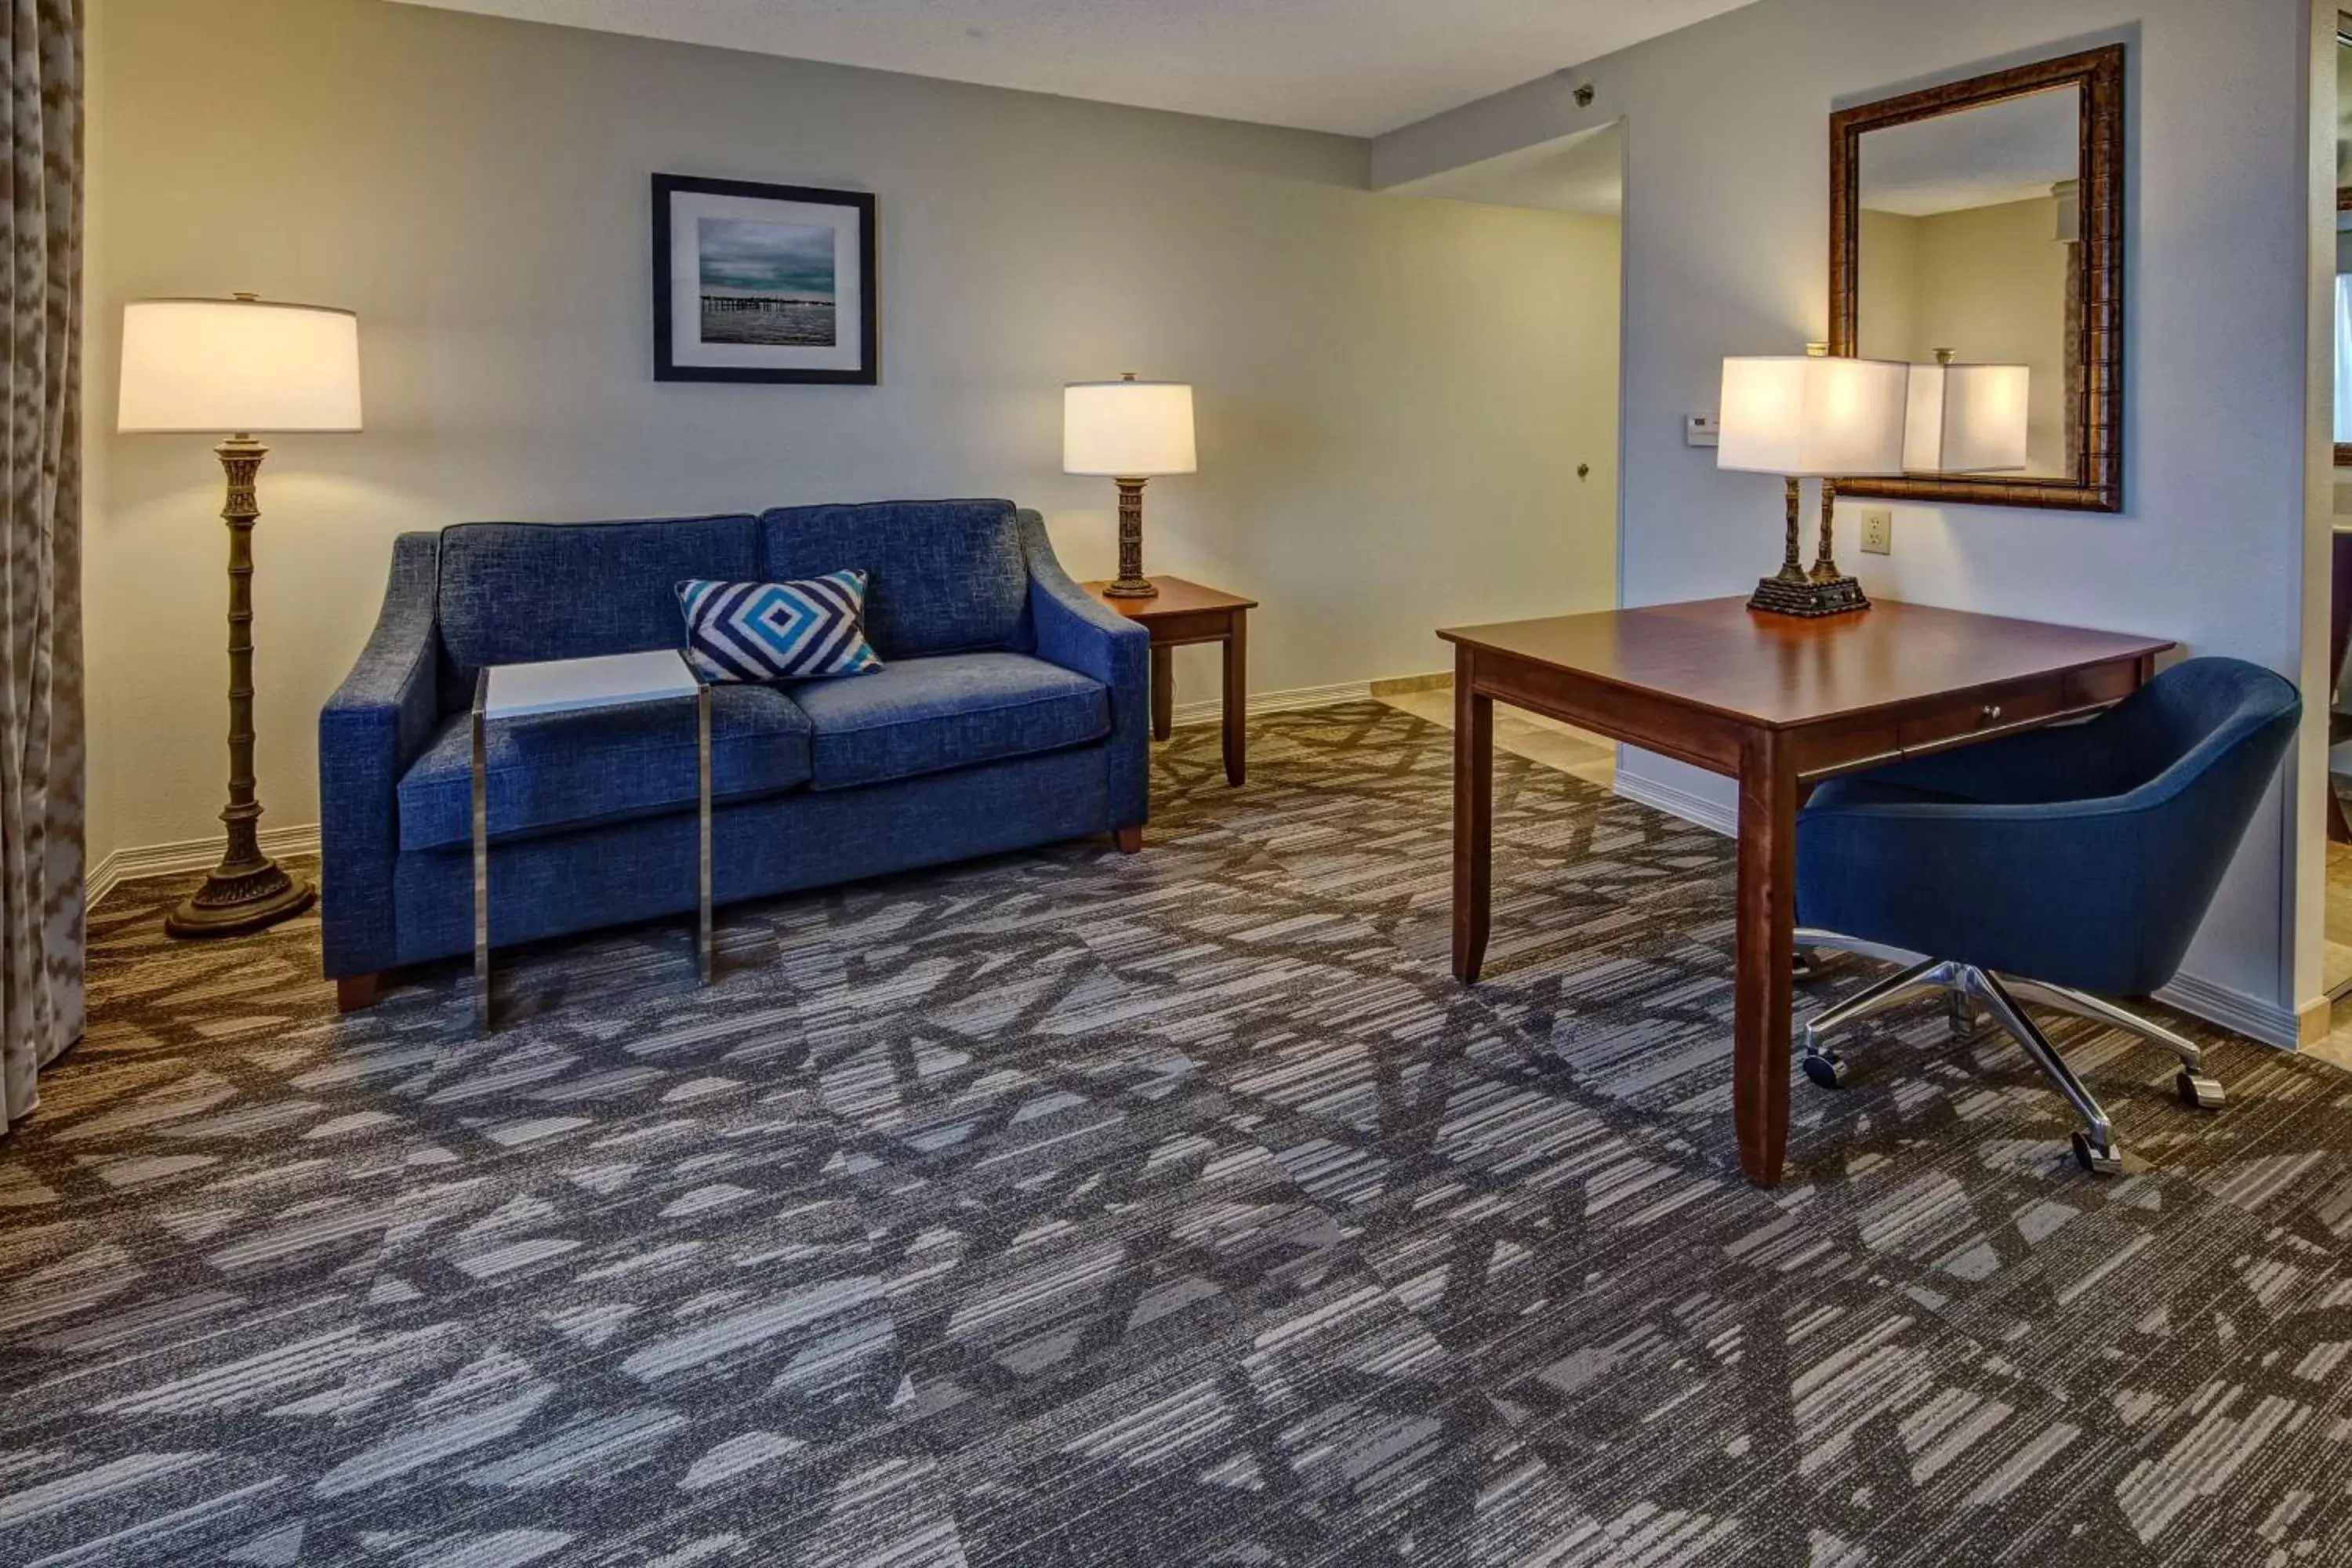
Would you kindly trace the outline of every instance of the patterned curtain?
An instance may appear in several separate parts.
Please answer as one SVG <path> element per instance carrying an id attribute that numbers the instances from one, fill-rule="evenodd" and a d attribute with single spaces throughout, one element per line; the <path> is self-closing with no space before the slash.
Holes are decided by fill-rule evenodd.
<path id="1" fill-rule="evenodd" d="M 0 580 L 5 584 L 6 620 L 0 627 L 0 1129 L 34 1109 L 37 1073 L 82 1032 L 84 810 L 80 593 L 80 383 L 83 0 L 0 0 L 6 72 L 0 125 L 8 188 L 0 201 L 9 267 L 0 317 L 9 364 L 5 445 L 0 447 Z"/>

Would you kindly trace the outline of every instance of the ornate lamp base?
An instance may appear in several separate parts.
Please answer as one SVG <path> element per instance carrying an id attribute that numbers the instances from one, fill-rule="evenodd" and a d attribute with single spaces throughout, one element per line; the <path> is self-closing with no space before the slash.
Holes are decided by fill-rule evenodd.
<path id="1" fill-rule="evenodd" d="M 1780 577 L 1762 578 L 1748 606 L 1752 610 L 1807 618 L 1824 617 L 1868 609 L 1870 604 L 1856 580 L 1849 575 L 1794 582 Z"/>
<path id="2" fill-rule="evenodd" d="M 1784 563 L 1778 575 L 1762 579 L 1747 606 L 1752 610 L 1805 618 L 1819 618 L 1868 609 L 1870 604 L 1855 579 L 1840 572 L 1833 559 L 1833 511 L 1837 482 L 1832 479 L 1823 479 L 1821 533 L 1815 563 L 1809 573 L 1800 563 L 1801 486 L 1796 477 L 1785 480 Z"/>
<path id="3" fill-rule="evenodd" d="M 1101 591 L 1108 596 L 1129 598 L 1156 597 L 1160 591 L 1142 574 L 1141 559 L 1142 525 L 1140 513 L 1145 479 L 1115 479 L 1119 493 L 1118 520 L 1119 570 L 1117 577 Z"/>
<path id="4" fill-rule="evenodd" d="M 316 889 L 308 881 L 292 877 L 258 848 L 260 807 L 254 775 L 253 664 L 251 583 L 254 572 L 251 536 L 258 512 L 256 498 L 257 472 L 268 448 L 248 436 L 237 435 L 215 447 L 226 479 L 226 502 L 222 514 L 229 531 L 228 584 L 228 803 L 220 816 L 226 828 L 224 857 L 200 890 L 165 917 L 165 932 L 174 938 L 227 937 L 255 932 L 307 910 L 317 900 Z"/>
<path id="5" fill-rule="evenodd" d="M 226 861 L 208 877 L 203 888 L 165 918 L 166 934 L 177 938 L 226 937 L 253 933 L 308 910 L 317 900 L 316 888 L 305 879 L 292 876 L 265 856 L 257 862 L 236 867 Z"/>

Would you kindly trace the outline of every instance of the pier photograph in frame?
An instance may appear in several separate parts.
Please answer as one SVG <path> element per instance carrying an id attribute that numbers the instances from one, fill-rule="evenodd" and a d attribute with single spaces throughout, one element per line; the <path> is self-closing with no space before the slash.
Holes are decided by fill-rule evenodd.
<path id="1" fill-rule="evenodd" d="M 876 280 L 876 197 L 866 193 L 657 174 L 653 181 L 656 367 L 656 380 L 874 384 L 879 380 L 878 300 Z"/>

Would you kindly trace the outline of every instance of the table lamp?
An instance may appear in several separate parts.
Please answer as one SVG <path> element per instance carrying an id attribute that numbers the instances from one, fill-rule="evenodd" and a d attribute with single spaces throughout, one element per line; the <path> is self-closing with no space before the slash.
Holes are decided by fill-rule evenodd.
<path id="1" fill-rule="evenodd" d="M 1839 570 L 1833 556 L 1833 511 L 1837 479 L 1893 474 L 1903 471 L 1910 367 L 1904 363 L 1810 355 L 1726 358 L 1723 364 L 1717 464 L 1721 469 L 1781 474 L 1785 480 L 1785 559 L 1778 574 L 1761 580 L 1748 605 L 1759 611 L 1808 617 L 1827 616 L 1869 607 L 1857 582 Z M 1809 571 L 1800 560 L 1801 479 L 1822 479 L 1822 519 L 1816 559 Z"/>
<path id="2" fill-rule="evenodd" d="M 312 885 L 286 872 L 258 847 L 254 751 L 251 577 L 257 472 L 268 450 L 253 432 L 358 431 L 362 426 L 356 317 L 349 311 L 263 301 L 247 293 L 230 300 L 177 299 L 131 302 L 124 310 L 118 429 L 126 433 L 234 433 L 214 448 L 226 474 L 226 503 L 222 515 L 228 527 L 229 773 L 226 854 L 200 889 L 166 917 L 166 931 L 177 937 L 228 936 L 258 931 L 307 910 L 317 897 Z"/>
<path id="3" fill-rule="evenodd" d="M 1065 473 L 1113 478 L 1118 489 L 1118 574 L 1102 592 L 1118 597 L 1155 597 L 1159 590 L 1142 574 L 1141 497 L 1148 477 L 1192 473 L 1197 470 L 1192 387 L 1184 384 L 1138 381 L 1130 373 L 1118 381 L 1070 384 L 1065 387 Z"/>
<path id="4" fill-rule="evenodd" d="M 1960 473 L 2021 470 L 2028 465 L 2030 367 L 2021 364 L 1956 364 L 1954 350 L 1938 347 L 1934 365 L 1914 365 L 1910 374 L 1904 468 L 1914 473 Z"/>

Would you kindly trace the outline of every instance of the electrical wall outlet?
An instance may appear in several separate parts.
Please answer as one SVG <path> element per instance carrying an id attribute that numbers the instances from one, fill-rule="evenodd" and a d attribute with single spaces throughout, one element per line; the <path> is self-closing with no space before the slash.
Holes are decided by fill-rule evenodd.
<path id="1" fill-rule="evenodd" d="M 1891 555 L 1892 541 L 1892 512 L 1883 509 L 1874 509 L 1863 512 L 1862 546 L 1863 552 L 1882 555 Z"/>

